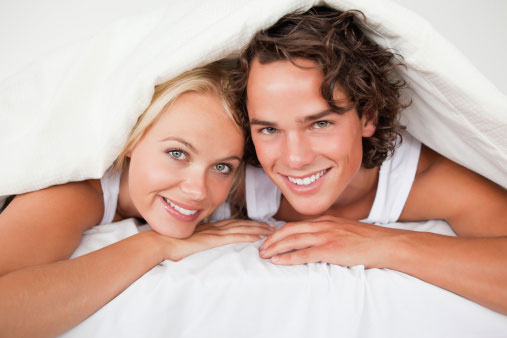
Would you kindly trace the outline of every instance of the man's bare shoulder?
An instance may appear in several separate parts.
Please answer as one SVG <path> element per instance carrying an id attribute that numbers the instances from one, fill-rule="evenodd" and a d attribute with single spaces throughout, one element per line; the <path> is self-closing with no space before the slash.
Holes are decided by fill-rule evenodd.
<path id="1" fill-rule="evenodd" d="M 505 189 L 474 172 L 452 161 L 423 145 L 415 179 L 410 193 L 400 219 L 407 221 L 435 219 L 444 219 L 449 222 L 457 233 L 473 235 L 497 233 L 506 231 L 507 207 L 507 193 Z"/>

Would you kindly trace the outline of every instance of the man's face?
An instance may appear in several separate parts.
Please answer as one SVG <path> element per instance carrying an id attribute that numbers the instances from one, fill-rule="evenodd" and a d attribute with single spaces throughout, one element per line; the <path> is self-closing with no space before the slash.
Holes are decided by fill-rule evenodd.
<path id="1" fill-rule="evenodd" d="M 364 117 L 360 119 L 355 108 L 341 115 L 331 111 L 328 104 L 321 95 L 320 88 L 323 78 L 322 72 L 317 69 L 301 69 L 286 60 L 263 64 L 254 59 L 252 63 L 247 86 L 247 105 L 253 141 L 259 161 L 267 174 L 280 189 L 287 200 L 297 212 L 307 215 L 318 215 L 326 211 L 334 204 L 353 179 L 360 168 L 362 159 L 362 137 L 371 136 L 375 130 L 373 123 Z M 344 105 L 348 105 L 347 97 L 340 88 L 335 88 L 334 99 L 343 100 Z M 299 65 L 311 67 L 316 65 L 311 60 L 296 59 Z"/>

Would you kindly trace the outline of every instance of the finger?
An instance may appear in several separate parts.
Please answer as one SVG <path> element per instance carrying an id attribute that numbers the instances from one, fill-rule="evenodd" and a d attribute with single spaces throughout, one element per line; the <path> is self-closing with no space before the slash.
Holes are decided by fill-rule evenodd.
<path id="1" fill-rule="evenodd" d="M 325 234 L 319 233 L 320 234 L 310 233 L 298 233 L 286 237 L 277 242 L 273 243 L 265 248 L 260 248 L 259 253 L 262 258 L 269 258 L 285 253 L 295 250 L 299 250 L 323 244 L 326 241 Z"/>
<path id="2" fill-rule="evenodd" d="M 273 226 L 269 224 L 250 220 L 234 219 L 229 219 L 223 221 L 203 224 L 202 227 L 206 229 L 219 227 L 221 228 L 225 228 L 232 227 L 240 225 L 254 226 L 258 226 L 263 227 L 267 229 L 274 229 L 274 226 Z"/>
<path id="3" fill-rule="evenodd" d="M 237 219 L 227 219 L 223 220 L 209 223 L 202 223 L 197 226 L 200 227 L 207 228 L 212 227 L 216 227 L 225 226 L 229 224 L 233 223 L 237 221 Z"/>
<path id="4" fill-rule="evenodd" d="M 299 233 L 309 233 L 314 232 L 318 230 L 314 223 L 308 222 L 295 222 L 293 223 L 287 223 L 281 228 L 277 230 L 270 236 L 266 240 L 260 248 L 261 250 L 265 249 L 270 246 L 274 243 L 279 241 L 289 236 Z"/>
<path id="5" fill-rule="evenodd" d="M 222 226 L 220 226 L 220 228 L 225 229 L 234 228 L 239 226 L 246 227 L 260 227 L 269 230 L 273 231 L 274 229 L 275 228 L 271 225 L 265 223 L 261 223 L 253 221 L 245 221 L 242 220 L 235 222 Z"/>
<path id="6" fill-rule="evenodd" d="M 245 242 L 255 242 L 261 240 L 262 238 L 261 236 L 253 234 L 229 234 L 225 235 L 212 235 L 200 241 L 202 243 L 199 251 L 212 248 L 226 245 L 231 244 Z"/>
<path id="7" fill-rule="evenodd" d="M 227 236 L 222 236 L 226 239 L 224 243 L 229 244 L 244 242 L 255 242 L 260 240 L 264 238 L 263 237 L 259 235 L 251 234 L 241 234 L 236 233 L 232 234 L 228 234 Z M 224 245 L 226 244 L 221 244 Z"/>
<path id="8" fill-rule="evenodd" d="M 234 220 L 227 220 L 225 221 L 216 222 L 210 223 L 204 223 L 200 224 L 196 227 L 195 232 L 203 232 L 208 230 L 213 229 L 224 227 L 226 227 L 230 224 L 234 224 Z"/>
<path id="9" fill-rule="evenodd" d="M 266 237 L 272 234 L 273 230 L 264 227 L 258 226 L 249 226 L 241 225 L 243 226 L 238 225 L 238 226 L 222 228 L 223 227 L 217 228 L 211 228 L 201 232 L 206 233 L 220 235 L 224 235 L 236 233 L 237 234 L 253 234 L 262 235 Z"/>
<path id="10" fill-rule="evenodd" d="M 298 265 L 307 263 L 320 262 L 325 261 L 324 257 L 320 253 L 320 248 L 316 247 L 307 248 L 275 256 L 271 258 L 271 263 L 278 265 Z"/>

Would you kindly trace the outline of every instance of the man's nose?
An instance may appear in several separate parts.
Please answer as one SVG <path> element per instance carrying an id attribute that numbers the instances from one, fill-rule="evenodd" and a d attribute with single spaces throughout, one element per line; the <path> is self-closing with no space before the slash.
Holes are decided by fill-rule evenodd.
<path id="1" fill-rule="evenodd" d="M 286 164 L 289 168 L 296 169 L 300 169 L 304 167 L 313 162 L 315 155 L 310 141 L 307 136 L 299 132 L 293 132 L 291 133 L 287 133 L 285 139 L 283 152 L 282 156 Z"/>

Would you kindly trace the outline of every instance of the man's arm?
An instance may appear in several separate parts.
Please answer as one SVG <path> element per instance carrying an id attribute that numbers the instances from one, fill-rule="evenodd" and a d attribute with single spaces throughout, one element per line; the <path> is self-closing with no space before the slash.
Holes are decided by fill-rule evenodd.
<path id="1" fill-rule="evenodd" d="M 432 219 L 444 219 L 449 223 L 458 236 L 465 236 L 478 237 L 507 235 L 507 191 L 499 186 L 479 175 L 459 165 L 423 146 L 416 176 L 410 193 L 404 208 L 400 216 L 400 221 L 416 221 Z"/>
<path id="2" fill-rule="evenodd" d="M 416 221 L 432 219 L 446 219 L 459 237 L 452 237 L 434 234 L 386 228 L 328 216 L 309 221 L 289 223 L 267 239 L 261 248 L 261 258 L 271 258 L 274 264 L 298 264 L 321 261 L 346 266 L 362 264 L 367 267 L 388 268 L 406 273 L 458 294 L 501 313 L 507 314 L 507 217 L 507 194 L 506 190 L 470 171 L 423 147 L 417 175 L 407 202 L 400 218 L 401 221 Z"/>
<path id="3" fill-rule="evenodd" d="M 418 172 L 408 199 L 400 218 L 401 221 L 433 219 L 446 219 L 459 238 L 453 238 L 425 233 L 407 233 L 396 246 L 401 247 L 404 254 L 393 258 L 395 268 L 461 295 L 476 302 L 501 312 L 507 315 L 507 191 L 498 185 L 428 149 L 423 146 Z"/>

